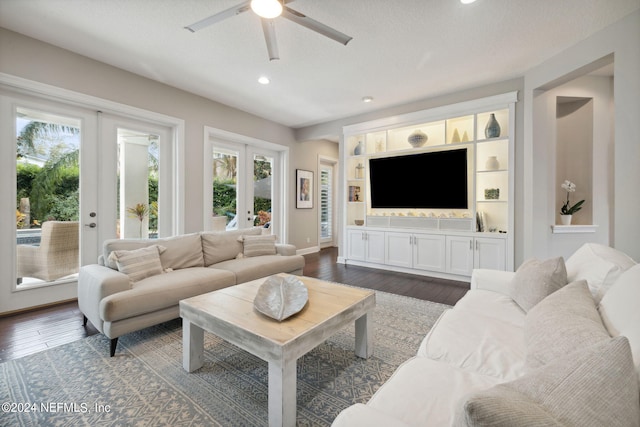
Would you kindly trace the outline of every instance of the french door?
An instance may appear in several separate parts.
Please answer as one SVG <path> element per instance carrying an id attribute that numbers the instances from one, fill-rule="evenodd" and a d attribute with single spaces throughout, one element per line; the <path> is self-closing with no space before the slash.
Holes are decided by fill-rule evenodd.
<path id="1" fill-rule="evenodd" d="M 284 212 L 282 195 L 283 179 L 283 153 L 257 143 L 251 144 L 229 140 L 233 138 L 221 138 L 211 137 L 205 145 L 205 178 L 205 200 L 204 229 L 217 231 L 247 228 L 257 226 L 265 228 L 264 233 L 277 234 L 279 238 L 284 239 L 282 225 Z"/>
<path id="2" fill-rule="evenodd" d="M 0 283 L 0 313 L 77 298 L 77 274 L 80 266 L 97 262 L 103 240 L 121 237 L 150 237 L 176 234 L 176 199 L 173 132 L 171 128 L 97 111 L 0 89 L 0 178 L 5 185 L 0 186 L 0 195 L 6 207 L 0 214 Z"/>

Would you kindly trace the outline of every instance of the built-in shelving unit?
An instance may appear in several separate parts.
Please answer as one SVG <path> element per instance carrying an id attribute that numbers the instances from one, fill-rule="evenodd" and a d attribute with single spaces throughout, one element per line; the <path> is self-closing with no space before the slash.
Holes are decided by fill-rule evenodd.
<path id="1" fill-rule="evenodd" d="M 505 94 L 344 127 L 342 150 L 345 204 L 343 223 L 345 249 L 339 258 L 339 262 L 369 265 L 380 268 L 398 269 L 398 255 L 389 251 L 405 250 L 397 244 L 404 241 L 399 233 L 406 233 L 406 244 L 416 246 L 428 241 L 430 257 L 442 258 L 442 266 L 424 259 L 417 259 L 399 268 L 403 271 L 440 275 L 469 276 L 474 267 L 513 269 L 513 151 L 514 114 L 517 91 Z M 370 202 L 369 173 L 369 160 L 375 158 L 457 149 L 467 148 L 468 209 L 373 209 Z M 418 130 L 429 138 L 424 145 L 416 148 L 409 143 L 410 136 Z M 375 254 L 375 260 L 368 257 L 367 240 L 380 244 L 384 241 L 385 257 L 374 247 L 368 249 Z M 401 176 L 389 176 L 391 192 L 394 185 L 408 185 Z M 485 128 L 494 117 L 501 129 L 486 133 Z M 446 185 L 447 178 L 445 173 L 441 182 L 425 183 L 425 188 L 415 191 L 428 191 L 429 185 Z M 473 252 L 487 246 L 493 258 Z M 466 257 L 459 251 L 469 247 Z M 429 236 L 442 236 L 442 239 L 430 239 Z M 407 254 L 411 259 L 415 254 L 413 250 Z"/>

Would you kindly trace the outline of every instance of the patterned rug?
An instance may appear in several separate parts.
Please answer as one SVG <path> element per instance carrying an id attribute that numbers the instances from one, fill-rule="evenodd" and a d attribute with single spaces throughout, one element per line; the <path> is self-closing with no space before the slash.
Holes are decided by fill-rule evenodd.
<path id="1" fill-rule="evenodd" d="M 108 357 L 109 340 L 100 334 L 26 357 L 0 364 L 0 402 L 4 403 L 0 416 L 0 426 L 262 426 L 267 425 L 267 363 L 209 333 L 205 333 L 205 365 L 191 375 L 182 369 L 181 321 L 176 320 L 120 337 L 115 358 Z M 415 354 L 421 341 L 440 315 L 448 306 L 377 291 L 377 306 L 374 312 L 374 356 L 365 360 L 354 356 L 354 326 L 347 327 L 297 361 L 297 426 L 328 426 L 341 410 L 357 402 L 366 403 L 401 363 Z"/>

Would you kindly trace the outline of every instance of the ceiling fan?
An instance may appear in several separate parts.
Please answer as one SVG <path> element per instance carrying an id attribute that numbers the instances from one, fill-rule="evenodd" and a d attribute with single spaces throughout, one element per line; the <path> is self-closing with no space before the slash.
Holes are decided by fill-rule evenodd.
<path id="1" fill-rule="evenodd" d="M 295 0 L 247 0 L 235 6 L 223 11 L 203 19 L 185 27 L 189 31 L 194 32 L 241 13 L 252 10 L 260 16 L 264 35 L 270 60 L 279 59 L 279 54 L 275 31 L 275 17 L 280 16 L 345 45 L 353 38 L 326 25 L 312 19 L 307 16 L 288 7 L 285 5 Z"/>

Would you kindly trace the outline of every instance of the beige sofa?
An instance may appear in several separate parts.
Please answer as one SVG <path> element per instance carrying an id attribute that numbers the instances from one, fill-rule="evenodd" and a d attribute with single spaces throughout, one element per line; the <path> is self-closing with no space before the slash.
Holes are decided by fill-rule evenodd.
<path id="1" fill-rule="evenodd" d="M 474 270 L 470 290 L 453 308 L 444 312 L 424 339 L 415 356 L 404 363 L 366 404 L 356 404 L 342 411 L 334 421 L 333 427 L 484 426 L 500 427 L 539 426 L 640 426 L 640 404 L 639 387 L 640 359 L 640 266 L 623 253 L 602 245 L 586 244 L 565 261 L 561 258 L 525 263 L 516 272 Z"/>
<path id="2" fill-rule="evenodd" d="M 86 324 L 88 319 L 98 330 L 111 339 L 111 356 L 115 355 L 118 336 L 179 317 L 179 300 L 278 273 L 302 274 L 305 261 L 293 245 L 275 243 L 275 236 L 263 236 L 261 227 L 252 229 L 218 232 L 205 232 L 158 239 L 114 239 L 105 242 L 98 263 L 81 267 L 78 279 L 78 303 Z"/>

